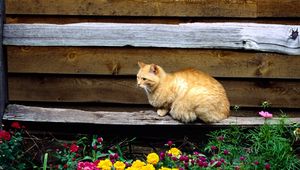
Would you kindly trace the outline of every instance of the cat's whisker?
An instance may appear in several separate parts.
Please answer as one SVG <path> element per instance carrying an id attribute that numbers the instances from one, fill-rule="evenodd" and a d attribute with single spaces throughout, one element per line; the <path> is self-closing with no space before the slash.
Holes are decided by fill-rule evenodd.
<path id="1" fill-rule="evenodd" d="M 144 89 L 146 92 L 148 96 L 151 92 L 151 89 L 146 86 L 144 88 Z"/>

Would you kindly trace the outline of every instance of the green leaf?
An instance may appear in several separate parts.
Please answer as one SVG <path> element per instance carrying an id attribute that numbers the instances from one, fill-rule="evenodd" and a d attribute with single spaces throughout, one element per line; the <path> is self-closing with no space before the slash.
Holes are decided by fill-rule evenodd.
<path id="1" fill-rule="evenodd" d="M 43 170 L 47 170 L 48 154 L 49 153 L 45 153 L 44 157 L 43 166 Z"/>
<path id="2" fill-rule="evenodd" d="M 125 160 L 123 156 L 122 149 L 121 151 L 120 145 L 116 145 L 117 150 L 120 157 L 120 160 L 124 162 Z"/>
<path id="3" fill-rule="evenodd" d="M 97 159 L 109 156 L 109 154 L 99 153 L 97 151 L 97 154 L 96 159 Z"/>
<path id="4" fill-rule="evenodd" d="M 85 156 L 81 161 L 92 161 L 93 159 L 93 158 L 89 156 Z"/>

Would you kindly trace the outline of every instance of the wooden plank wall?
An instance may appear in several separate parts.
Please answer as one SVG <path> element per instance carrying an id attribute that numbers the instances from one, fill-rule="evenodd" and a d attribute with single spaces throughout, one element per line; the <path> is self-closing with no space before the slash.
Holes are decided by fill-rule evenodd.
<path id="1" fill-rule="evenodd" d="M 45 47 L 7 46 L 8 68 L 9 98 L 10 102 L 30 102 L 87 103 L 148 104 L 144 92 L 135 86 L 135 75 L 138 69 L 137 62 L 141 61 L 159 64 L 168 71 L 174 71 L 181 68 L 192 67 L 203 70 L 214 76 L 224 84 L 232 105 L 238 105 L 242 107 L 259 107 L 262 101 L 269 101 L 273 107 L 284 108 L 300 108 L 300 56 L 293 56 L 281 54 L 236 50 L 220 50 L 160 48 L 108 47 Z M 6 0 L 6 23 L 48 23 L 63 24 L 85 22 L 143 23 L 161 23 L 168 24 L 198 22 L 240 22 L 288 24 L 300 25 L 300 1 L 290 0 L 183 0 L 176 1 L 172 0 L 114 0 L 110 1 L 82 0 Z"/>

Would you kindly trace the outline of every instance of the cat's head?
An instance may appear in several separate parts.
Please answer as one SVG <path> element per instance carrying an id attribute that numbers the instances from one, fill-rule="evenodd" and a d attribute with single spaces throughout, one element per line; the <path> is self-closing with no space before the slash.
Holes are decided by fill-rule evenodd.
<path id="1" fill-rule="evenodd" d="M 137 77 L 137 83 L 138 87 L 140 87 L 146 90 L 147 93 L 149 93 L 153 91 L 159 85 L 160 81 L 160 80 L 165 73 L 163 69 L 159 66 L 154 64 L 146 64 L 142 62 L 138 62 L 140 69 L 138 72 Z"/>

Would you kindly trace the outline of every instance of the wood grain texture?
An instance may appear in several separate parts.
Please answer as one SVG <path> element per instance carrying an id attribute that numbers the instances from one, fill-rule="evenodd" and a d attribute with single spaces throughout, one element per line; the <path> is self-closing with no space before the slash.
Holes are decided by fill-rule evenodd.
<path id="1" fill-rule="evenodd" d="M 160 117 L 153 111 L 145 110 L 133 112 L 114 112 L 102 111 L 92 112 L 79 110 L 69 109 L 41 108 L 43 107 L 32 107 L 20 105 L 9 105 L 6 113 L 3 118 L 4 120 L 19 121 L 33 122 L 50 123 L 82 123 L 86 124 L 107 125 L 133 125 L 137 126 L 144 125 L 169 125 L 184 126 L 188 125 L 193 126 L 227 126 L 231 125 L 248 126 L 253 126 L 262 125 L 265 123 L 265 119 L 261 117 L 230 117 L 218 123 L 208 124 L 201 123 L 200 121 L 188 124 L 184 124 L 172 119 L 170 116 Z M 266 121 L 271 124 L 279 124 L 279 118 L 274 118 Z M 286 123 L 300 122 L 300 118 L 289 118 Z"/>
<path id="2" fill-rule="evenodd" d="M 261 17 L 300 17 L 300 1 L 298 0 L 258 0 L 257 3 L 257 15 Z"/>
<path id="3" fill-rule="evenodd" d="M 21 77 L 9 77 L 9 99 L 13 101 L 33 101 L 56 102 L 101 102 L 114 103 L 137 104 L 143 104 L 147 103 L 146 97 L 142 90 L 138 89 L 134 80 L 128 80 L 128 78 L 113 77 L 101 78 L 83 78 L 61 77 L 30 77 L 21 75 Z"/>
<path id="4" fill-rule="evenodd" d="M 300 56 L 294 56 L 282 55 L 271 53 L 255 53 L 228 51 L 214 50 L 184 49 L 152 48 L 113 48 L 91 47 L 47 47 L 7 46 L 8 66 L 8 72 L 13 73 L 42 73 L 65 74 L 85 74 L 108 75 L 136 75 L 138 69 L 137 62 L 142 61 L 146 63 L 154 63 L 160 65 L 168 72 L 170 72 L 189 67 L 197 68 L 206 72 L 215 77 L 245 77 L 277 78 L 300 79 Z"/>
<path id="5" fill-rule="evenodd" d="M 158 0 L 112 0 L 108 1 L 90 0 L 6 0 L 6 6 L 7 14 L 29 14 L 34 15 L 38 14 L 51 15 L 85 15 L 108 16 L 156 16 L 199 17 L 253 17 L 300 17 L 300 9 L 299 11 L 300 2 L 296 0 L 231 0 Z"/>
<path id="6" fill-rule="evenodd" d="M 257 13 L 257 0 L 245 0 L 241 1 L 235 0 L 178 0 L 111 0 L 105 0 L 6 0 L 6 6 L 7 14 L 31 14 L 60 15 L 86 15 L 109 16 L 188 16 L 211 17 L 256 17 Z"/>
<path id="7" fill-rule="evenodd" d="M 4 25 L 4 36 L 3 43 L 6 45 L 46 46 L 113 46 L 155 47 L 178 48 L 209 48 L 232 49 L 240 49 L 264 51 L 283 53 L 293 55 L 300 55 L 300 40 L 299 36 L 291 37 L 292 30 L 300 30 L 300 26 L 294 25 L 264 24 L 244 23 L 202 23 L 176 24 L 131 24 L 109 23 L 79 23 L 77 24 L 67 24 L 63 25 L 51 24 L 8 24 Z"/>
<path id="8" fill-rule="evenodd" d="M 143 90 L 136 87 L 136 81 L 134 77 L 115 76 L 111 77 L 74 77 L 70 76 L 66 77 L 54 75 L 52 76 L 43 76 L 9 75 L 9 97 L 10 101 L 26 101 L 55 102 L 91 102 L 112 103 L 135 104 L 148 104 L 146 96 Z M 272 107 L 289 108 L 300 108 L 300 81 L 275 80 L 253 79 L 244 80 L 230 79 L 223 79 L 221 82 L 225 88 L 232 106 L 235 105 L 251 107 L 259 107 L 263 101 L 267 101 L 271 103 Z"/>

